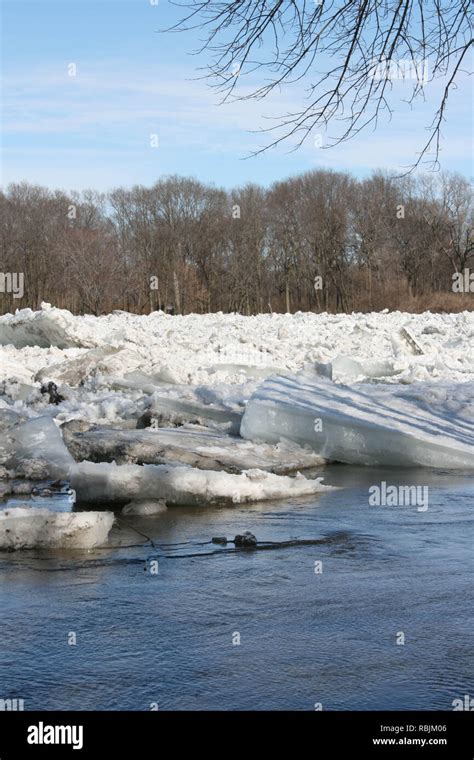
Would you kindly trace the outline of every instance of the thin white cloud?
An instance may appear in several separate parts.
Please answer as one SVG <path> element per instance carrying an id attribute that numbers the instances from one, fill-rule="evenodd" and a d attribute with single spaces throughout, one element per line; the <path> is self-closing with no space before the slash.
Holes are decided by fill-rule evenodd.
<path id="1" fill-rule="evenodd" d="M 124 61 L 79 64 L 77 77 L 67 77 L 67 60 L 62 71 L 50 68 L 32 73 L 19 73 L 5 77 L 3 85 L 3 120 L 4 150 L 7 177 L 14 179 L 19 151 L 37 158 L 38 165 L 34 171 L 39 172 L 42 159 L 44 174 L 48 162 L 48 183 L 52 181 L 51 159 L 64 154 L 71 159 L 67 175 L 81 183 L 84 169 L 79 163 L 84 155 L 92 156 L 106 167 L 109 185 L 117 183 L 111 168 L 115 159 L 136 165 L 136 173 L 152 160 L 154 167 L 169 166 L 174 160 L 178 173 L 186 158 L 191 171 L 196 155 L 210 156 L 235 162 L 269 141 L 272 135 L 251 133 L 271 124 L 266 118 L 296 111 L 301 106 L 303 91 L 298 87 L 288 88 L 265 101 L 246 100 L 218 105 L 218 95 L 202 81 L 192 80 L 193 68 L 148 67 L 135 78 Z M 439 95 L 439 86 L 432 83 L 427 104 L 419 103 L 416 111 L 395 115 L 392 123 L 382 122 L 376 134 L 364 132 L 356 139 L 329 150 L 317 149 L 310 137 L 298 153 L 287 155 L 289 143 L 269 152 L 257 162 L 244 162 L 249 177 L 277 157 L 282 166 L 295 165 L 295 171 L 316 166 L 362 171 L 378 168 L 398 169 L 411 164 L 429 134 L 425 130 L 430 120 L 430 110 Z M 462 87 L 451 95 L 441 157 L 443 165 L 467 160 L 472 146 L 468 104 Z M 159 135 L 161 153 L 150 155 L 149 136 L 152 132 Z"/>

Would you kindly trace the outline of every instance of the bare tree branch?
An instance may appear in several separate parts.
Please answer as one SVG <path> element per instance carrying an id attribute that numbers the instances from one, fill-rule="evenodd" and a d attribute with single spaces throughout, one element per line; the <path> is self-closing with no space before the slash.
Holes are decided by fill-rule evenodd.
<path id="1" fill-rule="evenodd" d="M 337 126 L 340 133 L 322 147 L 329 148 L 351 139 L 369 126 L 376 127 L 382 114 L 392 115 L 394 95 L 392 83 L 393 78 L 405 78 L 410 95 L 403 99 L 413 106 L 418 99 L 424 99 L 426 84 L 439 80 L 445 85 L 438 109 L 427 128 L 429 135 L 411 169 L 423 162 L 437 168 L 440 149 L 441 133 L 449 96 L 473 42 L 469 2 L 447 0 L 361 0 L 348 2 L 293 0 L 235 0 L 231 3 L 209 0 L 185 0 L 172 3 L 186 10 L 182 19 L 168 31 L 204 30 L 206 37 L 199 52 L 208 51 L 210 62 L 204 74 L 222 96 L 222 101 L 233 100 L 262 99 L 284 84 L 291 84 L 309 77 L 311 81 L 306 94 L 308 103 L 298 111 L 277 116 L 273 125 L 260 131 L 273 134 L 265 146 L 255 151 L 254 155 L 296 137 L 296 148 L 315 130 Z M 237 92 L 238 82 L 244 78 L 253 79 L 256 73 L 264 76 L 264 81 L 243 94 Z"/>

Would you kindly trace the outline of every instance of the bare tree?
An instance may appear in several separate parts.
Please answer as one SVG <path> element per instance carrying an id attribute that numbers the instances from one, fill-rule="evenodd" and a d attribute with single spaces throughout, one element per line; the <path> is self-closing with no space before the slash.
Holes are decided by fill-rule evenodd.
<path id="1" fill-rule="evenodd" d="M 207 36 L 200 51 L 207 50 L 212 57 L 207 72 L 225 99 L 262 99 L 275 89 L 308 78 L 307 103 L 296 112 L 282 115 L 268 131 L 273 132 L 263 150 L 290 138 L 295 138 L 297 148 L 313 130 L 339 125 L 339 133 L 326 147 L 348 140 L 369 126 L 375 128 L 382 115 L 391 116 L 394 101 L 393 78 L 409 78 L 411 86 L 407 100 L 412 104 L 423 98 L 426 81 L 439 80 L 442 84 L 441 99 L 429 125 L 429 137 L 421 146 L 415 166 L 431 153 L 430 163 L 437 165 L 442 125 L 445 117 L 449 95 L 463 69 L 472 40 L 469 0 L 410 0 L 339 2 L 332 0 L 234 0 L 230 2 L 216 2 L 212 0 L 185 0 L 174 4 L 186 9 L 182 18 L 171 30 L 204 29 Z M 249 76 L 252 90 L 241 95 L 237 93 L 237 82 L 245 75 Z M 255 72 L 263 76 L 262 84 L 252 85 Z"/>
<path id="2" fill-rule="evenodd" d="M 440 211 L 438 225 L 432 218 L 431 222 L 438 233 L 437 237 L 438 241 L 443 240 L 442 251 L 451 264 L 454 272 L 461 272 L 471 261 L 474 257 L 474 238 L 473 234 L 474 212 L 471 189 L 466 179 L 459 175 L 450 173 L 442 173 L 439 182 L 441 186 L 440 195 Z"/>

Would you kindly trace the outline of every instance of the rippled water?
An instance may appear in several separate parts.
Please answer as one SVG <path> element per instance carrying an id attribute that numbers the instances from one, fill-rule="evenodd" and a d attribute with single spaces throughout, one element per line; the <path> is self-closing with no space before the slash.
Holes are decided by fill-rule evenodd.
<path id="1" fill-rule="evenodd" d="M 114 529 L 111 548 L 87 553 L 0 553 L 1 602 L 0 698 L 24 698 L 26 709 L 119 709 L 148 710 L 153 702 L 161 709 L 314 709 L 315 702 L 327 709 L 452 709 L 452 700 L 474 692 L 472 615 L 474 512 L 474 477 L 470 474 L 420 470 L 381 470 L 335 466 L 326 469 L 326 482 L 346 486 L 321 497 L 230 508 L 172 508 L 166 514 L 145 518 L 120 518 L 120 529 Z M 429 486 L 429 509 L 424 513 L 413 507 L 369 507 L 368 486 L 383 480 L 393 484 L 417 484 Z M 206 543 L 214 536 L 232 536 L 249 529 L 262 541 L 286 541 L 291 538 L 316 539 L 317 543 L 248 551 Z M 156 548 L 132 530 L 133 526 L 156 541 Z M 76 632 L 77 645 L 68 645 L 68 632 Z M 155 576 L 150 561 L 157 559 L 159 571 Z M 317 561 L 322 561 L 322 574 L 314 573 Z M 405 645 L 395 643 L 403 631 Z"/>

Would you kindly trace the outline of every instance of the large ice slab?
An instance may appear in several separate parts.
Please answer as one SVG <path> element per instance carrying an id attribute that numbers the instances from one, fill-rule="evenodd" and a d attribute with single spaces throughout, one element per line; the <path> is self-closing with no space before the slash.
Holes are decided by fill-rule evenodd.
<path id="1" fill-rule="evenodd" d="M 165 500 L 168 505 L 229 505 L 310 495 L 326 490 L 321 478 L 310 479 L 298 474 L 294 477 L 273 474 L 257 469 L 248 470 L 240 474 L 200 470 L 189 466 L 143 465 L 122 465 L 84 462 L 77 465 L 71 479 L 71 484 L 77 495 L 77 501 L 81 503 L 109 505 L 121 505 L 132 501 Z"/>
<path id="2" fill-rule="evenodd" d="M 349 386 L 339 385 L 310 373 L 301 373 L 296 375 L 276 376 L 266 380 L 257 390 L 248 402 L 241 426 L 241 437 L 258 442 L 276 443 L 282 439 L 291 440 L 301 445 L 309 445 L 319 454 L 329 460 L 368 465 L 420 466 L 454 468 L 474 468 L 474 382 L 455 384 L 422 382 L 408 386 L 357 384 Z"/>
<path id="3" fill-rule="evenodd" d="M 114 516 L 112 512 L 101 511 L 62 513 L 31 507 L 27 505 L 0 510 L 0 550 L 11 550 L 41 548 L 48 548 L 89 549 L 106 544 L 108 536 L 114 522 Z"/>
<path id="4" fill-rule="evenodd" d="M 102 428 L 79 433 L 66 434 L 67 444 L 76 461 L 107 462 L 115 461 L 119 464 L 160 464 L 174 462 L 191 465 L 200 469 L 219 470 L 238 472 L 248 469 L 257 468 L 280 474 L 286 474 L 300 469 L 318 466 L 324 460 L 310 449 L 284 442 L 276 445 L 259 444 L 202 427 L 188 425 L 177 428 L 159 428 L 151 430 L 122 430 L 110 428 Z"/>

